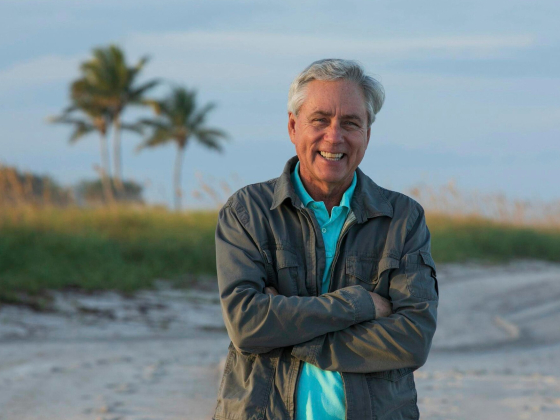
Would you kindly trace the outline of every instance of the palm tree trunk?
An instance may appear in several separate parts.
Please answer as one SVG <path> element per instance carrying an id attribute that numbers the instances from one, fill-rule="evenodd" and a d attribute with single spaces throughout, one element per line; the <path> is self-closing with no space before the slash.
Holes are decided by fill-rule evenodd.
<path id="1" fill-rule="evenodd" d="M 176 157 L 174 171 L 174 186 L 175 196 L 174 194 L 175 202 L 175 210 L 180 212 L 181 206 L 182 197 L 181 184 L 181 170 L 184 152 L 184 146 L 179 145 Z"/>
<path id="2" fill-rule="evenodd" d="M 100 146 L 102 166 L 101 169 L 101 178 L 104 196 L 107 203 L 112 204 L 114 200 L 114 198 L 110 182 L 110 166 L 109 153 L 107 141 L 106 134 L 100 134 Z"/>
<path id="3" fill-rule="evenodd" d="M 121 147 L 121 143 L 120 139 L 121 129 L 120 117 L 121 116 L 117 115 L 114 120 L 113 127 L 114 131 L 113 144 L 113 172 L 114 170 L 113 182 L 117 191 L 122 195 L 124 195 L 124 186 L 122 182 L 122 168 Z"/>

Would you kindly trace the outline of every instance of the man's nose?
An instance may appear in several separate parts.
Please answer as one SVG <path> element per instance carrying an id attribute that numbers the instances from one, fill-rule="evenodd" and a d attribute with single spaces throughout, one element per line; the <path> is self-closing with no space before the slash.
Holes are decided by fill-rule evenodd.
<path id="1" fill-rule="evenodd" d="M 332 143 L 341 143 L 344 141 L 342 133 L 342 130 L 339 123 L 335 121 L 334 121 L 329 125 L 325 138 L 326 140 Z"/>

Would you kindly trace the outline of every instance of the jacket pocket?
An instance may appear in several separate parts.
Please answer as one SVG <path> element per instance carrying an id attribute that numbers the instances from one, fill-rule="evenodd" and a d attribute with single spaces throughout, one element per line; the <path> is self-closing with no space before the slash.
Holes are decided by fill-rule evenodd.
<path id="1" fill-rule="evenodd" d="M 373 418 L 377 420 L 415 420 L 419 418 L 419 411 L 417 405 L 417 395 L 413 375 L 414 368 L 403 368 L 386 371 L 369 373 L 365 374 L 371 401 Z"/>
<path id="2" fill-rule="evenodd" d="M 412 296 L 419 298 L 431 300 L 437 300 L 439 295 L 435 263 L 429 252 L 421 251 L 414 254 L 407 254 L 405 257 L 405 271 L 407 282 L 407 286 L 409 291 Z"/>
<path id="3" fill-rule="evenodd" d="M 378 282 L 377 270 L 379 261 L 376 259 L 370 257 L 354 256 L 350 256 L 346 258 L 345 274 L 346 273 L 346 286 L 356 285 L 360 285 L 369 291 L 373 291 Z"/>
<path id="4" fill-rule="evenodd" d="M 290 251 L 283 249 L 276 251 L 277 288 L 280 295 L 289 296 L 294 296 L 298 295 L 298 285 L 299 269 L 300 265 L 296 254 Z"/>
<path id="5" fill-rule="evenodd" d="M 400 264 L 400 263 L 399 259 L 388 256 L 386 256 L 380 259 L 378 266 L 378 277 L 381 277 L 382 275 L 385 271 L 390 272 L 389 270 L 395 269 L 399 268 Z"/>
<path id="6" fill-rule="evenodd" d="M 245 353 L 237 350 L 234 345 L 230 342 L 224 370 L 218 393 L 217 404 L 213 418 L 223 420 L 263 420 L 268 402 L 272 381 L 278 360 L 278 348 L 268 353 L 258 354 Z"/>

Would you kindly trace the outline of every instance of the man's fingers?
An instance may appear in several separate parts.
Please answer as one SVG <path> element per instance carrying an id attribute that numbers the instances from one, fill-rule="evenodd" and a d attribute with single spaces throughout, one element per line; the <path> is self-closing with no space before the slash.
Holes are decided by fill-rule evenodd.
<path id="1" fill-rule="evenodd" d="M 376 312 L 376 319 L 384 317 L 387 317 L 392 314 L 392 307 L 391 302 L 378 294 L 373 292 L 369 292 L 373 300 Z"/>
<path id="2" fill-rule="evenodd" d="M 275 295 L 273 296 L 280 295 L 274 287 L 265 287 L 264 290 L 265 293 L 268 294 Z"/>

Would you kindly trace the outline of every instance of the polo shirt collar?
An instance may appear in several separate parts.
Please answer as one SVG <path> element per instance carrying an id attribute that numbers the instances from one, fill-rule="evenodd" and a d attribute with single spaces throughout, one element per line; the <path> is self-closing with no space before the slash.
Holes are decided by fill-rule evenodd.
<path id="1" fill-rule="evenodd" d="M 298 160 L 292 173 L 293 179 L 296 182 L 293 183 L 295 190 L 299 197 L 302 201 L 304 206 L 307 207 L 311 203 L 318 202 L 312 198 L 305 188 L 302 181 L 299 172 L 299 168 L 300 164 Z M 357 178 L 356 173 L 354 173 L 353 180 L 350 186 L 344 193 L 338 206 L 339 207 L 345 207 L 350 210 L 350 201 L 357 182 Z"/>
<path id="2" fill-rule="evenodd" d="M 381 188 L 372 180 L 361 171 L 358 166 L 355 173 L 356 179 L 356 185 L 351 202 L 351 207 L 356 217 L 358 223 L 363 223 L 369 218 L 380 216 L 393 217 L 393 207 L 386 198 Z M 270 210 L 274 210 L 286 200 L 289 198 L 293 206 L 300 207 L 304 204 L 299 198 L 291 181 L 291 174 L 299 160 L 296 155 L 288 160 L 280 177 L 276 179 L 273 198 Z"/>

